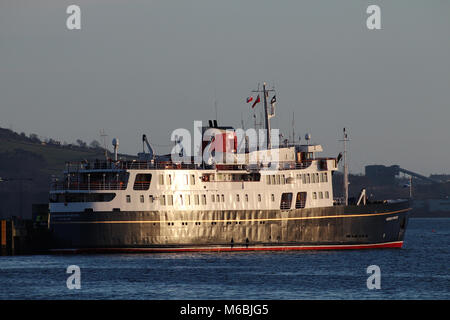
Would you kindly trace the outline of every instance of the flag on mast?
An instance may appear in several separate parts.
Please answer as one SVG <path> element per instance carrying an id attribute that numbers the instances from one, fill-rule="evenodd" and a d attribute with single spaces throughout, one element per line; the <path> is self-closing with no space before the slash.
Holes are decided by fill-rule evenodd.
<path id="1" fill-rule="evenodd" d="M 253 109 L 256 105 L 257 104 L 260 102 L 260 96 L 258 95 L 255 101 L 252 106 Z"/>
<path id="2" fill-rule="evenodd" d="M 276 95 L 274 95 L 271 100 L 271 102 L 270 100 L 271 106 L 270 113 L 268 114 L 269 118 L 271 118 L 275 116 L 275 107 L 276 99 Z"/>

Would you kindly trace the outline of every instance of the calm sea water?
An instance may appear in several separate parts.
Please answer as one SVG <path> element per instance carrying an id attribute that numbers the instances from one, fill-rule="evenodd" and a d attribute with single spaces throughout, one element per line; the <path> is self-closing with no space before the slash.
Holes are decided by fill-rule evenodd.
<path id="1" fill-rule="evenodd" d="M 388 249 L 366 250 L 233 253 L 200 253 L 81 255 L 48 255 L 0 257 L 0 299 L 284 299 L 450 299 L 450 219 L 415 219 L 410 220 L 403 249 Z M 70 275 L 65 272 L 68 265 L 79 265 L 81 272 L 81 290 L 68 290 L 66 280 Z M 381 273 L 381 289 L 368 290 L 366 283 L 368 276 L 367 267 L 371 265 L 379 265 Z"/>

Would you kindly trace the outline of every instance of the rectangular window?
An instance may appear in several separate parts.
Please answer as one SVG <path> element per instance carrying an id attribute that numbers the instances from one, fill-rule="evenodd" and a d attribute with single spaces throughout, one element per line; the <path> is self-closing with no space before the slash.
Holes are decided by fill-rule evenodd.
<path id="1" fill-rule="evenodd" d="M 248 194 L 245 194 L 245 201 L 248 202 L 249 201 Z"/>
<path id="2" fill-rule="evenodd" d="M 283 193 L 281 198 L 280 209 L 285 210 L 289 209 L 291 208 L 292 198 L 293 194 L 291 193 Z"/>
<path id="3" fill-rule="evenodd" d="M 306 174 L 303 174 L 302 176 L 302 180 L 303 184 L 306 184 Z"/>
<path id="4" fill-rule="evenodd" d="M 258 194 L 258 202 L 261 202 L 261 194 Z"/>
<path id="5" fill-rule="evenodd" d="M 323 192 L 319 192 L 319 199 L 323 199 Z"/>
<path id="6" fill-rule="evenodd" d="M 266 182 L 269 186 L 271 183 L 270 176 L 268 175 L 266 175 Z"/>
<path id="7" fill-rule="evenodd" d="M 271 194 L 271 199 L 273 203 L 275 201 L 275 197 L 274 194 Z"/>
<path id="8" fill-rule="evenodd" d="M 316 176 L 315 182 L 318 183 L 319 183 L 319 173 L 315 173 L 315 178 Z"/>
<path id="9" fill-rule="evenodd" d="M 180 205 L 183 206 L 184 204 L 183 200 L 183 196 L 181 195 L 179 195 Z"/>
<path id="10" fill-rule="evenodd" d="M 215 200 L 215 196 L 213 195 L 211 195 L 211 202 L 213 202 L 214 204 Z"/>
<path id="11" fill-rule="evenodd" d="M 166 204 L 166 196 L 164 195 L 163 194 L 160 198 L 160 205 L 165 206 Z"/>
<path id="12" fill-rule="evenodd" d="M 311 183 L 310 176 L 309 172 L 306 176 L 306 183 L 309 183 L 307 184 Z"/>
<path id="13" fill-rule="evenodd" d="M 194 201 L 195 205 L 199 205 L 199 196 L 197 193 L 194 197 Z"/>
<path id="14" fill-rule="evenodd" d="M 189 183 L 189 177 L 187 174 L 183 176 L 185 176 L 185 184 L 188 185 Z"/>
<path id="15" fill-rule="evenodd" d="M 236 194 L 236 201 L 239 202 L 240 200 L 239 194 Z"/>
<path id="16" fill-rule="evenodd" d="M 129 203 L 131 202 L 131 196 L 130 195 L 126 195 L 126 202 Z"/>
<path id="17" fill-rule="evenodd" d="M 173 204 L 173 195 L 168 195 L 168 205 L 172 206 Z"/>
<path id="18" fill-rule="evenodd" d="M 313 199 L 317 199 L 317 193 L 315 192 L 313 192 Z"/>
<path id="19" fill-rule="evenodd" d="M 223 193 L 221 196 L 222 203 L 223 202 L 225 202 L 225 198 Z"/>
<path id="20" fill-rule="evenodd" d="M 297 194 L 295 207 L 296 209 L 305 208 L 307 196 L 307 193 L 305 192 L 298 192 Z"/>
<path id="21" fill-rule="evenodd" d="M 153 195 L 149 195 L 149 202 L 152 203 L 153 203 L 154 200 Z"/>
<path id="22" fill-rule="evenodd" d="M 218 193 L 216 196 L 217 203 L 218 202 L 220 202 L 220 197 Z"/>
<path id="23" fill-rule="evenodd" d="M 276 180 L 277 178 L 276 183 L 277 184 L 279 185 L 281 183 L 280 180 L 280 175 L 276 175 Z"/>
<path id="24" fill-rule="evenodd" d="M 206 195 L 204 195 L 206 194 L 202 195 L 202 205 L 206 205 L 207 204 L 206 199 Z"/>
<path id="25" fill-rule="evenodd" d="M 190 179 L 190 183 L 191 185 L 195 185 L 195 175 L 193 174 L 189 177 L 192 177 Z"/>
<path id="26" fill-rule="evenodd" d="M 324 174 L 324 182 L 328 182 L 328 178 L 327 173 L 326 171 Z"/>
<path id="27" fill-rule="evenodd" d="M 165 175 L 161 174 L 159 176 L 159 183 L 160 185 L 164 185 L 164 176 Z"/>
<path id="28" fill-rule="evenodd" d="M 133 188 L 133 190 L 148 190 L 150 186 L 152 174 L 137 174 L 135 180 Z"/>
<path id="29" fill-rule="evenodd" d="M 286 180 L 285 175 L 282 175 L 281 178 L 281 184 L 285 184 Z"/>
<path id="30" fill-rule="evenodd" d="M 275 185 L 276 181 L 275 183 L 275 175 L 271 175 L 271 184 L 274 185 Z"/>
<path id="31" fill-rule="evenodd" d="M 328 199 L 329 199 L 329 193 L 327 190 L 325 193 L 325 198 Z"/>
<path id="32" fill-rule="evenodd" d="M 186 205 L 191 205 L 191 198 L 189 194 L 187 194 L 185 198 L 186 198 Z"/>
<path id="33" fill-rule="evenodd" d="M 167 177 L 167 184 L 170 185 L 172 184 L 172 176 L 169 174 Z"/>
<path id="34" fill-rule="evenodd" d="M 144 195 L 140 195 L 140 202 L 143 203 L 144 203 Z"/>

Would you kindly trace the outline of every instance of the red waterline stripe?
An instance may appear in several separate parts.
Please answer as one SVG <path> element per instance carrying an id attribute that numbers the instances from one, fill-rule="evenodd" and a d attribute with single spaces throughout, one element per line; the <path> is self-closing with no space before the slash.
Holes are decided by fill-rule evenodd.
<path id="1" fill-rule="evenodd" d="M 359 249 L 388 248 L 401 248 L 403 244 L 403 240 L 402 241 L 394 242 L 375 244 L 347 245 L 330 245 L 308 246 L 291 246 L 269 247 L 219 247 L 187 248 L 94 248 L 72 249 L 59 249 L 49 250 L 53 253 L 133 253 L 145 253 L 149 252 L 160 253 L 183 252 L 224 252 L 247 251 L 279 251 L 302 250 L 326 250 Z"/>

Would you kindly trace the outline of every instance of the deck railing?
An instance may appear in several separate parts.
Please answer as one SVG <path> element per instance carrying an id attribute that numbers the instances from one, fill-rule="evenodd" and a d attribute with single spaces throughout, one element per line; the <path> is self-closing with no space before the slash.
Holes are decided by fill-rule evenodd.
<path id="1" fill-rule="evenodd" d="M 116 162 L 108 161 L 82 162 L 70 162 L 66 163 L 66 172 L 74 172 L 90 170 L 107 171 L 139 170 L 162 169 L 170 169 L 193 170 L 208 169 L 228 171 L 241 170 L 252 171 L 256 171 L 274 168 L 281 170 L 304 169 L 312 165 L 313 160 L 305 160 L 301 162 L 289 161 L 285 161 L 269 164 L 220 164 L 212 165 L 189 163 L 175 163 L 168 161 L 155 162 L 149 161 L 120 161 Z"/>
<path id="2" fill-rule="evenodd" d="M 51 184 L 51 190 L 65 190 L 80 191 L 103 190 L 125 190 L 128 183 L 124 182 L 98 183 L 94 182 L 90 183 L 77 183 L 73 182 L 69 183 L 55 182 Z"/>

